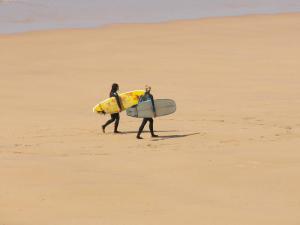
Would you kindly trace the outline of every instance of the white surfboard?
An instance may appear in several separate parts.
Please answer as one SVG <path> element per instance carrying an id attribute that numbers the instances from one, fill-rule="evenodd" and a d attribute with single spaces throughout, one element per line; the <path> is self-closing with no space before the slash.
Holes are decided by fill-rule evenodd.
<path id="1" fill-rule="evenodd" d="M 143 118 L 153 118 L 154 116 L 151 100 L 148 101 L 142 102 L 137 105 L 126 110 L 127 115 L 132 117 Z M 174 100 L 168 99 L 155 99 L 154 102 L 156 110 L 156 117 L 168 115 L 174 113 L 176 110 L 176 104 Z"/>

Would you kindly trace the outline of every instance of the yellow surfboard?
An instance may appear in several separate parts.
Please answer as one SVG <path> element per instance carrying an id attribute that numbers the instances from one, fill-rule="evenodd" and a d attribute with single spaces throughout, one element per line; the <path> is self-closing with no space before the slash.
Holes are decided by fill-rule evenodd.
<path id="1" fill-rule="evenodd" d="M 119 94 L 120 100 L 121 98 L 122 111 L 127 109 L 137 104 L 138 104 L 139 98 L 141 96 L 145 94 L 145 91 L 143 90 L 136 90 L 134 91 L 127 92 L 125 93 Z M 111 97 L 103 101 L 98 104 L 93 108 L 93 112 L 104 112 L 110 114 L 116 113 L 119 112 L 119 108 L 115 97 Z"/>

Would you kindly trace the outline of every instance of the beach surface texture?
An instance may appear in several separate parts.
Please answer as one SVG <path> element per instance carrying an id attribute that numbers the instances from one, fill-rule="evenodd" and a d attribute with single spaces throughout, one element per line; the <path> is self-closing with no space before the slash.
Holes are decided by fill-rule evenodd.
<path id="1" fill-rule="evenodd" d="M 31 32 L 19 34 L 0 35 L 0 101 L 0 225 L 227 225 L 300 225 L 300 150 L 300 13 L 289 14 L 228 17 L 149 24 L 112 25 L 96 29 L 73 29 Z M 110 87 L 113 82 L 119 83 L 121 92 L 144 88 L 145 84 L 151 85 L 154 98 L 173 98 L 177 104 L 176 114 L 155 119 L 155 129 L 159 137 L 152 140 L 149 133 L 143 133 L 144 140 L 136 140 L 135 136 L 141 120 L 121 114 L 120 129 L 124 134 L 116 135 L 112 134 L 113 127 L 107 127 L 107 133 L 102 135 L 101 126 L 109 117 L 92 113 L 92 106 L 109 96 Z"/>

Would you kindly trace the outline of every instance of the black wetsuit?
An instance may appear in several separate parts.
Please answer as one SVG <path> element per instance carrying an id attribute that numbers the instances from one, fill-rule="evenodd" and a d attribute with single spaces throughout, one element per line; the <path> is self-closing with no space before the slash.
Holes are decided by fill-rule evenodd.
<path id="1" fill-rule="evenodd" d="M 144 118 L 141 125 L 140 126 L 137 136 L 137 137 L 141 137 L 140 136 L 147 122 L 149 121 L 149 127 L 151 134 L 152 137 L 157 136 L 154 133 L 153 126 L 153 122 L 154 124 L 153 118 Z M 140 102 L 151 100 L 152 104 L 152 108 L 154 113 L 156 113 L 156 107 L 155 109 L 154 99 L 152 94 L 146 92 L 144 96 L 141 97 Z"/>
<path id="2" fill-rule="evenodd" d="M 115 121 L 114 133 L 118 131 L 118 127 L 120 119 L 120 117 L 119 113 L 113 113 L 115 114 L 111 114 L 111 119 L 106 122 L 103 126 L 104 130 L 106 127 L 107 126 Z M 111 91 L 109 95 L 109 97 L 115 97 L 119 108 L 121 110 L 122 108 L 120 99 L 117 92 L 115 92 Z"/>

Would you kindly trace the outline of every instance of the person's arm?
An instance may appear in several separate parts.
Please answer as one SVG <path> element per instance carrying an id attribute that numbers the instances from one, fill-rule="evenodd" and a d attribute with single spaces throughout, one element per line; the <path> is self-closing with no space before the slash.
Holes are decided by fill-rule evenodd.
<path id="1" fill-rule="evenodd" d="M 114 97 L 115 97 L 120 111 L 122 111 L 121 99 L 120 98 L 118 94 L 116 93 L 114 93 Z"/>
<path id="2" fill-rule="evenodd" d="M 156 118 L 156 110 L 153 96 L 151 94 L 150 97 L 152 105 L 153 112 Z"/>

